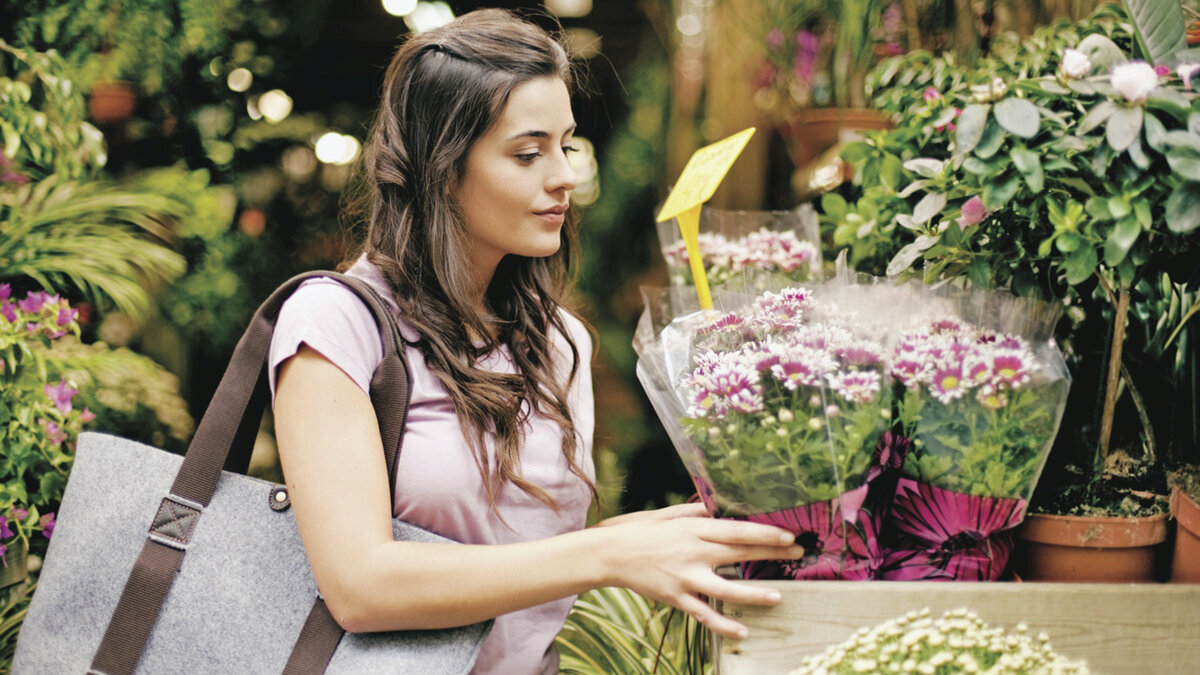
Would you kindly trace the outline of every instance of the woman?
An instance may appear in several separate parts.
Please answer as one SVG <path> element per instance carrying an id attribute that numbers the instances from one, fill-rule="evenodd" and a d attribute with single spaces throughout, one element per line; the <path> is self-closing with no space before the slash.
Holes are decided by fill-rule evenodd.
<path id="1" fill-rule="evenodd" d="M 673 604 L 724 636 L 744 635 L 743 626 L 714 612 L 699 595 L 755 604 L 776 603 L 779 594 L 721 579 L 711 569 L 720 563 L 801 556 L 789 533 L 769 526 L 708 519 L 700 507 L 691 505 L 625 516 L 583 529 L 592 495 L 590 339 L 582 323 L 559 303 L 576 238 L 567 203 L 575 180 L 567 159 L 575 126 L 568 97 L 571 74 L 563 49 L 542 30 L 504 11 L 484 9 L 407 40 L 385 74 L 380 112 L 364 156 L 370 203 L 364 252 L 347 272 L 373 284 L 395 304 L 413 376 L 412 399 L 396 480 L 394 513 L 376 420 L 366 391 L 383 349 L 371 314 L 350 292 L 329 279 L 311 281 L 286 302 L 270 349 L 277 437 L 295 515 L 319 587 L 334 618 L 349 632 L 441 628 L 497 618 L 476 665 L 476 672 L 515 673 L 554 672 L 558 660 L 552 643 L 577 593 L 612 584 Z M 468 544 L 464 546 L 392 541 L 392 516 Z"/>

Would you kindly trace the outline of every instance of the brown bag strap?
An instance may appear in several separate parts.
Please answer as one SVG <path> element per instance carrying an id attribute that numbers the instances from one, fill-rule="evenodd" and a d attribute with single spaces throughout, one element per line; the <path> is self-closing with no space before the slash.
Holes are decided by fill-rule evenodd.
<path id="1" fill-rule="evenodd" d="M 379 423 L 393 499 L 397 459 L 407 415 L 411 383 L 401 336 L 392 310 L 368 284 L 352 277 L 329 272 L 312 272 L 299 275 L 284 283 L 260 306 L 240 342 L 194 437 L 173 484 L 150 525 L 147 540 L 134 565 L 89 671 L 101 675 L 126 675 L 134 672 L 166 595 L 183 560 L 196 524 L 209 502 L 225 466 L 244 474 L 253 448 L 253 440 L 268 397 L 267 356 L 276 321 L 282 305 L 305 280 L 318 277 L 333 278 L 357 294 L 374 315 L 384 342 L 383 360 L 371 379 L 370 396 Z M 329 634 L 329 622 L 337 629 L 337 640 L 324 639 L 329 654 L 316 672 L 322 672 L 342 634 L 319 597 L 304 628 L 315 622 L 313 630 Z"/>

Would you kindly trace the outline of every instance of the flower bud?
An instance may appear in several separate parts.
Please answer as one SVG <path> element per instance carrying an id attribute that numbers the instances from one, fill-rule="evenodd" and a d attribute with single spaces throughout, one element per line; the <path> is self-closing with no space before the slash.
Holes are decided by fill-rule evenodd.
<path id="1" fill-rule="evenodd" d="M 822 425 L 822 421 L 817 417 L 813 417 L 808 420 L 808 425 L 812 430 L 816 431 L 821 429 Z"/>
<path id="2" fill-rule="evenodd" d="M 989 84 L 973 85 L 970 88 L 973 100 L 978 103 L 985 103 L 1000 100 L 1004 96 L 1007 91 L 1007 85 L 1001 78 L 995 77 Z"/>
<path id="3" fill-rule="evenodd" d="M 1077 79 L 1085 76 L 1091 71 L 1091 64 L 1087 55 L 1080 51 L 1075 49 L 1067 48 L 1063 52 L 1060 64 L 1060 70 L 1065 77 L 1071 79 Z"/>
<path id="4" fill-rule="evenodd" d="M 839 415 L 841 411 L 839 407 L 835 404 L 831 404 L 825 408 L 825 415 L 830 418 L 835 417 Z"/>
<path id="5" fill-rule="evenodd" d="M 809 406 L 813 408 L 819 408 L 822 404 L 822 400 L 820 396 L 814 393 L 810 398 L 808 402 Z"/>
<path id="6" fill-rule="evenodd" d="M 1158 83 L 1158 77 L 1153 67 L 1146 63 L 1134 61 L 1115 67 L 1111 76 L 1111 84 L 1120 96 L 1131 102 L 1144 102 Z"/>
<path id="7" fill-rule="evenodd" d="M 766 415 L 761 421 L 761 425 L 765 427 L 774 425 L 777 421 L 776 418 L 770 415 Z"/>
<path id="8" fill-rule="evenodd" d="M 781 409 L 778 413 L 778 421 L 785 423 L 791 423 L 794 419 L 794 415 L 790 410 L 786 409 Z"/>
<path id="9" fill-rule="evenodd" d="M 777 435 L 782 438 L 786 437 L 788 434 L 787 430 L 781 427 L 776 430 L 776 435 Z"/>

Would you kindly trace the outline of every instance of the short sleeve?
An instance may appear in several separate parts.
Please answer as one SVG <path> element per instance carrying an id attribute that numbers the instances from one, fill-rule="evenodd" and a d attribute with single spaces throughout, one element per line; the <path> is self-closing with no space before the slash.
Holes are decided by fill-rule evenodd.
<path id="1" fill-rule="evenodd" d="M 318 278 L 304 282 L 283 305 L 277 320 L 269 351 L 269 382 L 273 402 L 275 396 L 277 367 L 297 352 L 301 344 L 307 344 L 339 368 L 369 395 L 370 380 L 383 358 L 382 338 L 372 313 L 355 293 L 332 279 Z"/>

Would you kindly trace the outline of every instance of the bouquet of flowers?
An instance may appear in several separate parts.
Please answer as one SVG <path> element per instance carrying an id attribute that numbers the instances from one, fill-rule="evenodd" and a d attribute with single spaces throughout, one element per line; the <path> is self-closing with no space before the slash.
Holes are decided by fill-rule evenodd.
<path id="1" fill-rule="evenodd" d="M 779 275 L 791 282 L 802 283 L 818 279 L 821 271 L 821 255 L 819 245 L 819 226 L 815 210 L 806 204 L 792 211 L 735 211 L 707 208 L 701 209 L 699 247 L 708 280 L 713 285 L 723 284 L 744 272 L 765 272 Z M 694 286 L 687 249 L 674 219 L 659 224 L 658 230 L 661 247 L 672 285 Z"/>
<path id="2" fill-rule="evenodd" d="M 926 322 L 921 328 L 900 333 L 891 350 L 888 367 L 895 384 L 899 428 L 912 443 L 896 491 L 889 527 L 890 539 L 882 579 L 994 580 L 1002 573 L 1011 552 L 1011 530 L 1020 523 L 1059 426 L 1070 380 L 1064 362 L 1048 335 L 1058 315 L 1058 309 L 1035 301 L 997 294 L 954 292 L 949 304 L 960 311 Z M 974 322 L 962 317 L 973 313 Z"/>
<path id="3" fill-rule="evenodd" d="M 879 526 L 892 492 L 873 490 L 891 459 L 889 445 L 880 441 L 890 422 L 890 387 L 885 367 L 883 343 L 855 330 L 854 322 L 839 320 L 836 306 L 824 305 L 812 288 L 787 287 L 757 296 L 717 291 L 726 311 L 705 313 L 679 306 L 680 293 L 662 295 L 659 302 L 649 302 L 634 342 L 639 354 L 639 377 L 712 514 L 774 524 L 794 532 L 807 554 L 800 561 L 763 561 L 744 563 L 741 573 L 747 578 L 872 579 L 883 560 L 878 540 Z"/>

